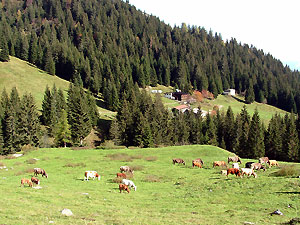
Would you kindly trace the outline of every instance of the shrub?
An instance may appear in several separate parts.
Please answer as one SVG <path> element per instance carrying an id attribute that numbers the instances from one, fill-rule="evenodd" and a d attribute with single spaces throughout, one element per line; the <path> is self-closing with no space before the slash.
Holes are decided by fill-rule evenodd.
<path id="1" fill-rule="evenodd" d="M 96 147 L 96 149 L 104 149 L 102 150 L 109 149 L 126 149 L 126 146 L 119 146 L 115 145 L 113 141 L 109 140 L 106 141 L 99 146 Z"/>
<path id="2" fill-rule="evenodd" d="M 147 175 L 144 180 L 146 182 L 161 182 L 161 178 L 157 177 L 159 176 L 153 175 Z"/>
<path id="3" fill-rule="evenodd" d="M 38 148 L 33 146 L 29 144 L 22 146 L 21 150 L 24 154 L 34 150 L 37 150 Z"/>
<path id="4" fill-rule="evenodd" d="M 280 170 L 273 173 L 272 175 L 277 176 L 291 177 L 295 177 L 299 176 L 300 172 L 299 169 L 298 169 L 294 166 L 283 166 Z"/>
<path id="5" fill-rule="evenodd" d="M 142 159 L 144 157 L 141 155 L 134 155 L 130 157 L 133 159 Z"/>
<path id="6" fill-rule="evenodd" d="M 110 154 L 106 156 L 108 157 L 112 160 L 118 160 L 122 161 L 131 162 L 133 159 L 133 157 L 128 155 L 129 154 L 123 153 L 117 153 L 113 154 Z"/>
<path id="7" fill-rule="evenodd" d="M 63 166 L 66 167 L 73 167 L 71 168 L 76 167 L 86 167 L 86 164 L 82 163 L 69 163 Z"/>
<path id="8" fill-rule="evenodd" d="M 149 161 L 156 161 L 157 159 L 157 157 L 155 156 L 149 156 L 144 158 L 146 159 L 144 160 Z"/>
<path id="9" fill-rule="evenodd" d="M 38 161 L 36 159 L 30 158 L 32 159 L 27 159 L 25 162 L 28 164 L 34 164 Z"/>
<path id="10" fill-rule="evenodd" d="M 144 169 L 144 166 L 140 165 L 134 165 L 129 167 L 134 171 L 140 171 Z"/>
<path id="11" fill-rule="evenodd" d="M 115 183 L 121 183 L 123 178 L 119 177 L 116 177 L 110 180 L 112 181 L 110 182 Z"/>

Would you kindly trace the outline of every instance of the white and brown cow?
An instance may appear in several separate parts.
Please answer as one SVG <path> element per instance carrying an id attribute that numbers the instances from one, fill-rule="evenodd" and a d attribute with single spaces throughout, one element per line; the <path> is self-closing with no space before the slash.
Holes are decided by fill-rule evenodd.
<path id="1" fill-rule="evenodd" d="M 85 175 L 84 173 L 85 177 L 85 178 L 83 179 L 88 181 L 89 178 L 93 178 L 94 181 L 97 176 L 98 180 L 100 180 L 100 175 L 96 172 L 98 171 L 85 171 Z"/>
<path id="2" fill-rule="evenodd" d="M 134 173 L 133 169 L 128 166 L 121 166 L 120 168 L 120 172 L 129 172 L 133 174 Z"/>
<path id="3" fill-rule="evenodd" d="M 38 168 L 34 168 L 34 176 L 37 176 L 38 174 L 42 174 L 42 178 L 44 175 L 47 179 L 48 177 L 48 176 L 44 169 Z"/>

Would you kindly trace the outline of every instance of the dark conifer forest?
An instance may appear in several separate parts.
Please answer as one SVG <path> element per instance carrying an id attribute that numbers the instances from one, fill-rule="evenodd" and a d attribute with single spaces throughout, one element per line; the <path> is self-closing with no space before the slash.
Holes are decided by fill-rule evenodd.
<path id="1" fill-rule="evenodd" d="M 266 103 L 297 114 L 300 110 L 300 71 L 293 71 L 271 55 L 246 44 L 242 45 L 235 39 L 224 41 L 221 35 L 200 27 L 183 25 L 179 27 L 172 27 L 162 22 L 156 17 L 137 10 L 126 1 L 113 0 L 0 0 L 0 61 L 9 61 L 8 55 L 15 56 L 31 63 L 53 75 L 75 83 L 69 86 L 67 103 L 62 96 L 62 91 L 48 88 L 45 92 L 42 112 L 41 123 L 49 128 L 49 135 L 54 136 L 57 146 L 62 146 L 68 143 L 79 143 L 97 124 L 96 104 L 91 96 L 100 96 L 104 101 L 108 109 L 118 112 L 116 120 L 112 122 L 109 137 L 117 144 L 141 146 L 145 147 L 180 144 L 210 144 L 220 146 L 236 153 L 243 157 L 258 157 L 266 154 L 275 159 L 299 161 L 299 121 L 293 113 L 283 118 L 276 116 L 272 119 L 268 127 L 262 124 L 257 112 L 250 119 L 246 107 L 235 117 L 229 108 L 225 115 L 219 113 L 213 117 L 202 118 L 192 113 L 174 115 L 165 109 L 159 99 L 152 100 L 146 93 L 138 91 L 141 87 L 161 85 L 177 87 L 184 92 L 191 92 L 195 90 L 208 90 L 216 96 L 229 88 L 234 88 L 239 94 L 243 94 L 248 105 L 254 101 Z M 3 93 L 0 106 L 1 120 L 0 146 L 3 155 L 19 149 L 24 144 L 40 145 L 34 128 L 29 140 L 25 140 L 20 129 L 16 130 L 17 140 L 9 136 L 15 134 L 8 129 L 17 129 L 8 123 L 14 124 L 14 118 L 22 119 L 20 107 L 28 107 L 32 102 L 30 95 L 19 98 L 13 89 L 11 95 Z M 89 93 L 83 92 L 84 87 Z"/>

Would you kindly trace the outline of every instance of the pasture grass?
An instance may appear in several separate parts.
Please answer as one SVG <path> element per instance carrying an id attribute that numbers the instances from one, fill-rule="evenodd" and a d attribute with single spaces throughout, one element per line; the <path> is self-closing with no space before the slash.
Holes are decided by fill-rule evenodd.
<path id="1" fill-rule="evenodd" d="M 192 146 L 180 146 L 160 148 L 111 150 L 72 150 L 68 148 L 52 149 L 40 149 L 36 151 L 32 151 L 21 157 L 13 159 L 2 159 L 1 163 L 5 164 L 9 170 L 0 170 L 0 192 L 1 196 L 0 205 L 0 223 L 7 224 L 49 224 L 50 220 L 57 224 L 210 224 L 244 224 L 244 222 L 251 222 L 257 224 L 276 224 L 285 223 L 296 217 L 300 217 L 300 178 L 272 176 L 273 173 L 280 170 L 280 168 L 269 168 L 264 172 L 259 170 L 257 179 L 252 177 L 238 178 L 232 175 L 228 177 L 220 175 L 220 168 L 212 168 L 213 161 L 220 160 L 227 161 L 227 157 L 234 154 L 216 147 L 194 145 Z M 132 190 L 129 194 L 124 192 L 120 194 L 116 180 L 116 174 L 122 165 L 127 165 L 136 169 L 132 178 L 137 187 L 137 191 Z M 35 163 L 34 167 L 44 168 L 48 175 L 48 179 L 39 175 L 41 189 L 34 189 L 27 186 L 20 188 L 20 179 L 29 178 L 33 175 L 32 166 L 23 162 L 33 158 L 41 159 Z M 101 181 L 95 180 L 84 181 L 84 174 L 85 170 L 96 170 L 101 176 Z M 122 153 L 132 157 L 132 161 L 123 161 L 123 158 L 113 160 L 106 156 Z M 201 157 L 204 162 L 203 168 L 192 168 L 192 159 Z M 187 162 L 185 166 L 172 164 L 172 158 L 182 158 Z M 62 216 L 60 211 L 67 207 L 75 214 L 70 217 Z M 300 165 L 296 164 L 280 162 L 281 166 L 293 166 L 299 170 Z M 283 217 L 269 214 L 277 209 L 284 213 Z M 155 156 L 157 160 L 149 161 L 144 159 Z M 244 163 L 254 159 L 242 159 Z M 64 166 L 68 164 L 81 165 L 79 166 Z"/>

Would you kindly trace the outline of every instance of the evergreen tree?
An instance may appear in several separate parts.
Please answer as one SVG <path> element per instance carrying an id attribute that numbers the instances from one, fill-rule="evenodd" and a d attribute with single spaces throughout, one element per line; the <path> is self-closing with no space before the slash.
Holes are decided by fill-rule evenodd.
<path id="1" fill-rule="evenodd" d="M 250 121 L 250 117 L 248 113 L 245 105 L 244 105 L 239 116 L 236 118 L 237 130 L 237 144 L 235 149 L 235 153 L 241 157 L 246 157 L 248 154 L 248 140 Z"/>
<path id="2" fill-rule="evenodd" d="M 0 61 L 3 62 L 8 62 L 9 60 L 9 52 L 8 45 L 5 37 L 4 39 L 3 37 L 2 42 L 3 43 L 0 43 L 1 44 L 0 47 L 1 48 L 0 51 Z"/>
<path id="3" fill-rule="evenodd" d="M 227 150 L 232 151 L 234 151 L 235 143 L 236 145 L 236 135 L 235 122 L 233 112 L 231 107 L 229 106 L 226 113 L 224 121 L 224 139 L 225 145 Z"/>
<path id="4" fill-rule="evenodd" d="M 67 113 L 63 108 L 61 116 L 58 121 L 54 128 L 54 132 L 55 142 L 57 146 L 62 146 L 62 144 L 65 148 L 67 145 L 67 143 L 71 143 L 71 136 L 70 125 L 68 124 Z"/>
<path id="5" fill-rule="evenodd" d="M 283 139 L 282 135 L 283 130 L 282 128 L 284 127 L 281 120 L 280 115 L 276 114 L 275 114 L 270 121 L 265 136 L 265 150 L 266 154 L 269 158 L 278 159 L 283 159 L 282 146 Z"/>
<path id="6" fill-rule="evenodd" d="M 47 84 L 46 89 L 44 95 L 43 101 L 42 104 L 42 120 L 44 125 L 49 126 L 51 121 L 51 105 L 52 99 L 51 92 Z"/>
<path id="7" fill-rule="evenodd" d="M 254 92 L 252 79 L 249 80 L 249 85 L 247 91 L 246 90 L 245 100 L 247 104 L 252 104 L 250 103 L 254 102 L 255 98 Z"/>
<path id="8" fill-rule="evenodd" d="M 297 162 L 299 159 L 299 142 L 298 133 L 296 129 L 296 126 L 294 114 L 292 113 L 287 120 L 287 118 L 285 120 L 287 129 L 285 134 L 284 137 L 283 148 L 286 155 L 286 161 L 290 161 Z M 288 117 L 287 115 L 285 116 Z"/>
<path id="9" fill-rule="evenodd" d="M 245 151 L 246 157 L 251 158 L 249 157 L 255 158 L 259 158 L 265 155 L 264 136 L 264 132 L 260 120 L 257 109 L 255 109 L 255 111 L 252 117 L 252 121 L 251 119 L 248 137 L 248 141 L 247 145 L 248 147 L 248 151 Z"/>

